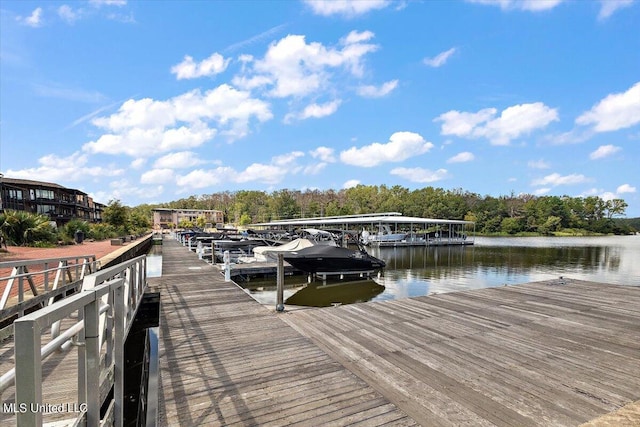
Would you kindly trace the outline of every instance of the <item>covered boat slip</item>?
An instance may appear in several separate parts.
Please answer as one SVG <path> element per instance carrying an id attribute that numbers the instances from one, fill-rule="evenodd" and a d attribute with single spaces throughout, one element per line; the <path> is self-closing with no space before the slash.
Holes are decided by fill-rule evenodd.
<path id="1" fill-rule="evenodd" d="M 411 246 L 468 245 L 474 243 L 475 223 L 470 221 L 412 217 L 405 216 L 397 212 L 387 212 L 370 214 L 321 217 L 279 220 L 263 223 L 253 224 L 252 228 L 292 230 L 303 227 L 314 227 L 324 229 L 338 229 L 344 231 L 354 231 L 358 233 L 363 243 L 383 247 Z"/>

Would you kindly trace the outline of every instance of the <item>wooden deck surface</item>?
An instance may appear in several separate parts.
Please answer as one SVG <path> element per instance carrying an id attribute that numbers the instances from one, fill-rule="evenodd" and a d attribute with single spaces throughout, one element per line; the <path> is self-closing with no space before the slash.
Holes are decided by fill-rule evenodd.
<path id="1" fill-rule="evenodd" d="M 315 342 L 336 360 L 367 382 L 420 424 L 427 426 L 575 426 L 640 399 L 640 287 L 606 285 L 569 280 L 563 286 L 559 280 L 406 299 L 291 312 L 284 317 L 288 323 Z M 640 411 L 636 411 L 628 425 L 640 425 Z"/>
<path id="2" fill-rule="evenodd" d="M 576 426 L 640 399 L 640 287 L 608 285 L 570 280 L 542 282 L 390 301 L 291 311 L 279 314 L 256 303 L 245 293 L 184 249 L 166 240 L 163 249 L 160 405 L 161 425 L 410 425 L 414 423 L 426 426 Z"/>
<path id="3" fill-rule="evenodd" d="M 378 392 L 345 368 L 312 342 L 285 323 L 278 314 L 263 307 L 232 282 L 226 282 L 219 272 L 173 241 L 165 240 L 163 247 L 163 270 L 158 287 L 161 292 L 159 407 L 159 426 L 304 425 L 342 425 L 359 424 L 368 426 L 385 425 L 401 426 L 417 424 Z"/>

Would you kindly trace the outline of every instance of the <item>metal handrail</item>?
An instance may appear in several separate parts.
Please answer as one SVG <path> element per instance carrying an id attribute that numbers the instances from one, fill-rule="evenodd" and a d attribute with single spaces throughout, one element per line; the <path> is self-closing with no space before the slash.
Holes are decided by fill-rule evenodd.
<path id="1" fill-rule="evenodd" d="M 5 309 L 10 298 L 15 283 L 18 282 L 18 291 L 17 295 L 18 303 L 25 301 L 26 296 L 24 290 L 24 280 L 26 279 L 34 297 L 38 295 L 36 282 L 42 276 L 43 289 L 45 293 L 56 289 L 65 284 L 65 274 L 70 283 L 74 279 L 72 273 L 75 269 L 75 280 L 82 280 L 85 275 L 97 271 L 98 263 L 95 255 L 82 255 L 80 256 L 14 261 L 0 262 L 0 271 L 4 269 L 11 269 L 11 273 L 7 276 L 0 277 L 0 287 L 4 281 L 4 287 L 0 301 L 0 310 Z M 29 267 L 42 265 L 45 267 L 41 270 L 30 272 Z M 56 273 L 52 284 L 50 280 L 51 273 Z M 49 266 L 57 263 L 56 267 Z"/>
<path id="2" fill-rule="evenodd" d="M 42 408 L 42 361 L 56 351 L 78 348 L 78 405 L 82 409 L 77 418 L 89 425 L 99 425 L 101 404 L 100 378 L 111 378 L 114 391 L 114 400 L 106 417 L 112 417 L 117 426 L 122 426 L 124 349 L 124 343 L 146 288 L 146 256 L 141 256 L 84 277 L 80 292 L 18 319 L 14 322 L 15 334 L 15 368 L 0 377 L 0 394 L 15 383 L 16 407 Z M 57 333 L 50 342 L 42 347 L 42 336 L 46 328 L 53 327 L 77 311 L 81 320 L 74 323 L 64 331 Z M 42 411 L 16 411 L 18 426 L 42 425 Z M 101 350 L 106 343 L 106 350 L 101 364 Z M 104 375 L 105 371 L 112 372 L 112 376 Z"/>

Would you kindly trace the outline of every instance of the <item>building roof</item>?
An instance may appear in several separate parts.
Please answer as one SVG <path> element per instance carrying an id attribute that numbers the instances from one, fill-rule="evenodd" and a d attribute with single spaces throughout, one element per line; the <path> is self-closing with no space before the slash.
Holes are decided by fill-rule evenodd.
<path id="1" fill-rule="evenodd" d="M 338 216 L 280 220 L 263 223 L 253 224 L 251 226 L 262 226 L 266 227 L 283 226 L 307 226 L 330 225 L 357 225 L 380 224 L 437 224 L 442 225 L 446 224 L 463 225 L 474 225 L 472 221 L 442 219 L 411 217 L 404 216 L 396 212 L 385 213 L 358 215 Z"/>
<path id="2" fill-rule="evenodd" d="M 30 180 L 11 178 L 4 177 L 0 177 L 0 183 L 13 185 L 18 186 L 24 186 L 45 187 L 61 189 L 65 190 L 72 191 L 85 195 L 88 194 L 80 190 L 65 187 L 59 184 L 41 181 Z"/>

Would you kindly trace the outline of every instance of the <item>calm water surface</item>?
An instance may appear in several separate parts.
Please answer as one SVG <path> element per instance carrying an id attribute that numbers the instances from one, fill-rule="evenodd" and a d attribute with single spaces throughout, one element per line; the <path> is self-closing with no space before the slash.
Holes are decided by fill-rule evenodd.
<path id="1" fill-rule="evenodd" d="M 380 277 L 352 282 L 333 280 L 324 285 L 320 281 L 307 285 L 305 276 L 292 276 L 285 279 L 285 304 L 320 306 L 368 301 L 378 301 L 464 290 L 525 283 L 563 277 L 623 285 L 640 286 L 640 236 L 608 236 L 604 237 L 565 237 L 489 238 L 477 237 L 473 246 L 455 247 L 369 248 L 369 253 L 386 261 L 387 266 Z M 250 294 L 261 303 L 275 305 L 275 278 L 241 283 Z"/>
<path id="2" fill-rule="evenodd" d="M 147 277 L 160 277 L 162 272 L 162 245 L 152 245 L 147 255 L 147 263 L 146 267 Z"/>

